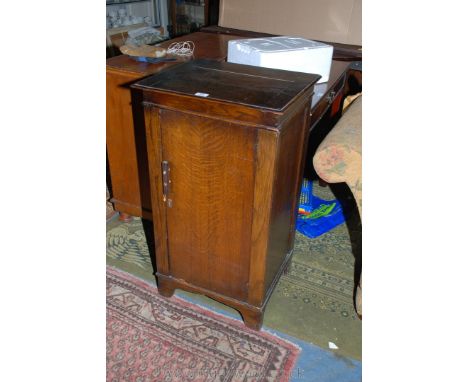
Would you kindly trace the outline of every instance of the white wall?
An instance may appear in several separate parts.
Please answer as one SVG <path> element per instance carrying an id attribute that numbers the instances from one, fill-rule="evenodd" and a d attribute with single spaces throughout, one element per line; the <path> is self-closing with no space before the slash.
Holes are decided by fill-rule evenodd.
<path id="1" fill-rule="evenodd" d="M 220 0 L 219 26 L 282 35 L 289 35 L 332 42 L 360 45 L 362 44 L 362 33 L 361 29 L 362 19 L 362 0 L 235 0 Z"/>

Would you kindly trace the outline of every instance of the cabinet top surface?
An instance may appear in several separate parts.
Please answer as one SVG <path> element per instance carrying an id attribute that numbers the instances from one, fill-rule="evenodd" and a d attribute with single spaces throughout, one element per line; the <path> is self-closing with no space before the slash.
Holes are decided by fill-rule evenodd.
<path id="1" fill-rule="evenodd" d="M 319 79 L 320 75 L 302 73 L 221 62 L 202 60 L 197 60 L 174 66 L 164 71 L 140 81 L 134 86 L 141 89 L 168 92 L 244 105 L 256 108 L 268 109 L 276 111 L 283 111 L 298 97 L 313 86 Z"/>

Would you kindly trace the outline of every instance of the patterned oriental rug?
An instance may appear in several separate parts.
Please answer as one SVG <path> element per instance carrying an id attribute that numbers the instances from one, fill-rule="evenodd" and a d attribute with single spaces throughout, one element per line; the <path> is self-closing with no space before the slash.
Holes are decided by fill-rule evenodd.
<path id="1" fill-rule="evenodd" d="M 360 219 L 357 213 L 350 215 L 350 221 L 314 239 L 309 238 L 297 232 L 290 273 L 281 277 L 266 308 L 263 326 L 329 350 L 329 342 L 333 342 L 338 348 L 332 351 L 338 356 L 350 357 L 356 360 L 361 360 L 361 322 L 356 315 L 353 304 L 355 253 L 360 244 Z M 155 285 L 154 269 L 144 228 L 142 220 L 137 218 L 128 223 L 122 223 L 115 218 L 107 223 L 107 263 L 144 279 Z M 239 314 L 230 308 L 203 296 L 177 290 L 176 295 L 194 302 L 240 318 Z M 329 188 L 316 186 L 313 193 L 322 199 L 329 200 L 337 198 Z"/>
<path id="2" fill-rule="evenodd" d="M 241 323 L 183 300 L 175 296 L 169 299 L 159 296 L 156 287 L 112 267 L 107 267 L 107 381 L 233 381 L 271 381 L 284 382 L 288 380 L 300 352 L 297 346 L 266 332 L 256 332 L 247 328 Z"/>

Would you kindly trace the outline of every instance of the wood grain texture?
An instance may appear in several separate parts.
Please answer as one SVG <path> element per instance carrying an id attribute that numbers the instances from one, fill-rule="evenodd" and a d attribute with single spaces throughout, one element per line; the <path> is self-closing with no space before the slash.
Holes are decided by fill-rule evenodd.
<path id="1" fill-rule="evenodd" d="M 241 120 L 247 123 L 258 124 L 270 129 L 279 128 L 287 114 L 282 112 L 287 108 L 292 107 L 303 94 L 311 92 L 313 84 L 318 80 L 319 76 L 313 74 L 301 73 L 242 65 L 201 60 L 186 63 L 171 68 L 155 76 L 148 77 L 134 85 L 135 88 L 144 91 L 145 101 L 176 110 L 181 110 L 194 113 L 205 114 L 235 122 Z M 204 101 L 199 103 L 201 97 Z"/>
<path id="2" fill-rule="evenodd" d="M 162 197 L 163 193 L 162 184 L 161 164 L 162 160 L 162 144 L 160 120 L 160 110 L 150 105 L 145 105 L 144 110 L 146 138 L 147 136 L 149 170 L 150 174 L 150 181 L 154 232 L 157 272 L 164 274 L 170 274 L 169 264 L 169 260 L 167 244 L 167 227 L 165 205 Z"/>
<path id="3" fill-rule="evenodd" d="M 151 209 L 151 202 L 149 196 L 149 186 L 147 172 L 147 167 L 144 162 L 147 154 L 136 148 L 144 145 L 144 127 L 141 122 L 135 133 L 133 120 L 132 99 L 129 86 L 139 78 L 130 73 L 122 73 L 118 75 L 107 73 L 106 84 L 107 88 L 106 129 L 106 139 L 109 167 L 112 184 L 112 201 L 117 211 L 124 212 L 134 216 L 142 216 L 142 209 Z M 142 170 L 141 177 L 139 170 L 139 163 Z"/>
<path id="4" fill-rule="evenodd" d="M 295 227 L 295 219 L 297 212 L 297 189 L 298 183 L 302 178 L 301 166 L 304 146 L 303 142 L 304 134 L 306 128 L 305 121 L 305 117 L 308 112 L 308 107 L 304 104 L 289 121 L 287 128 L 282 129 L 279 137 L 277 159 L 277 165 L 273 187 L 273 195 L 269 228 L 268 255 L 266 263 L 264 293 L 266 294 L 272 283 L 277 273 L 279 273 L 285 259 L 285 255 L 291 251 L 292 247 L 292 237 Z"/>
<path id="5" fill-rule="evenodd" d="M 244 319 L 247 326 L 257 330 L 261 329 L 261 325 L 263 318 L 263 311 L 264 307 L 260 308 L 250 305 L 243 301 L 225 296 L 216 292 L 216 291 L 206 289 L 199 287 L 180 279 L 177 279 L 173 277 L 157 273 L 158 289 L 160 284 L 163 288 L 163 296 L 169 296 L 176 289 L 181 289 L 190 292 L 204 295 L 238 310 Z"/>
<path id="6" fill-rule="evenodd" d="M 218 100 L 213 100 L 207 99 L 203 102 L 195 102 L 196 97 L 189 95 L 160 92 L 156 93 L 150 93 L 144 92 L 145 102 L 152 103 L 156 105 L 163 105 L 167 110 L 181 111 L 197 115 L 209 115 L 212 117 L 236 123 L 240 120 L 246 124 L 261 126 L 267 129 L 276 129 L 281 123 L 282 114 L 266 110 L 251 108 L 239 107 L 239 105 L 226 103 Z"/>
<path id="7" fill-rule="evenodd" d="M 174 62 L 154 64 L 138 62 L 124 55 L 111 58 L 106 61 L 107 83 L 107 146 L 109 157 L 109 168 L 113 202 L 116 210 L 129 215 L 152 219 L 151 205 L 146 146 L 140 95 L 130 89 L 131 84 L 152 75 L 179 64 Z M 202 103 L 190 102 L 190 96 L 162 93 L 147 95 L 147 101 L 157 105 L 162 104 L 166 109 L 181 110 L 200 115 L 209 115 L 234 123 L 241 119 L 247 124 L 273 130 L 281 126 L 286 115 L 263 109 L 242 108 L 235 104 L 229 104 L 212 100 Z M 234 33 L 230 35 L 213 33 L 197 32 L 174 40 L 193 40 L 196 44 L 195 57 L 223 61 L 227 55 L 227 41 L 242 37 Z M 312 112 L 311 126 L 322 118 L 330 107 L 327 96 L 339 86 L 350 63 L 333 61 L 329 82 L 321 85 L 325 92 L 322 97 L 314 97 L 312 104 Z M 240 32 L 243 37 L 254 37 Z M 173 40 L 162 43 L 165 47 Z"/>
<path id="8" fill-rule="evenodd" d="M 152 220 L 150 192 L 144 123 L 139 92 L 131 91 L 130 86 L 137 81 L 185 61 L 152 64 L 137 61 L 125 55 L 109 58 L 106 62 L 106 134 L 110 177 L 112 185 L 112 201 L 117 211 L 133 216 L 138 216 Z M 218 36 L 213 34 L 196 32 L 187 37 L 194 42 L 196 46 L 194 58 L 203 58 L 215 60 L 224 60 L 227 56 L 227 42 L 240 36 Z M 187 41 L 186 35 L 180 38 L 164 42 L 160 45 L 166 48 L 174 41 Z"/>
<path id="9" fill-rule="evenodd" d="M 252 229 L 250 255 L 249 293 L 248 300 L 249 304 L 256 306 L 262 306 L 264 300 L 266 261 L 267 263 L 271 208 L 272 204 L 275 168 L 277 156 L 279 133 L 265 130 L 257 130 L 256 147 L 255 180 Z"/>
<path id="10" fill-rule="evenodd" d="M 117 211 L 133 216 L 138 216 L 152 219 L 152 214 L 147 153 L 146 152 L 146 139 L 142 102 L 142 96 L 140 91 L 131 90 L 130 86 L 139 80 L 141 76 L 132 72 L 118 71 L 108 68 L 106 76 L 106 142 L 110 175 L 112 186 L 112 201 Z"/>
<path id="11" fill-rule="evenodd" d="M 215 62 L 207 60 L 195 60 L 180 65 L 174 66 L 157 75 L 151 76 L 138 83 L 138 88 L 155 89 L 162 91 L 193 96 L 203 92 L 203 98 L 207 100 L 219 100 L 229 103 L 257 108 L 262 110 L 266 109 L 278 112 L 283 111 L 293 103 L 319 79 L 320 75 L 295 72 L 223 62 Z"/>
<path id="12" fill-rule="evenodd" d="M 276 74 L 273 78 L 289 76 L 282 71 L 266 72 L 260 68 L 246 68 L 241 65 L 229 65 L 230 72 L 211 74 L 215 78 L 224 77 L 220 83 L 232 79 L 232 70 L 250 74 L 236 77 L 239 92 L 247 94 L 248 105 L 234 102 L 231 90 L 227 88 L 224 94 L 218 93 L 217 100 L 191 96 L 191 81 L 197 81 L 198 72 L 196 65 L 183 64 L 178 69 L 187 71 L 183 76 L 187 81 L 186 91 L 178 84 L 168 84 L 166 75 L 133 85 L 143 93 L 150 168 L 158 279 L 162 279 L 163 293 L 169 296 L 176 287 L 210 296 L 239 310 L 248 326 L 257 329 L 261 327 L 264 309 L 272 290 L 290 261 L 297 205 L 298 189 L 301 180 L 305 136 L 308 126 L 313 83 L 318 80 L 318 76 L 298 77 L 295 86 L 285 92 L 287 98 L 276 112 L 278 125 L 267 125 L 271 121 L 264 112 L 266 93 L 254 90 L 257 83 L 271 80 L 266 75 Z M 221 118 L 218 109 L 236 109 L 237 120 Z M 259 111 L 257 125 L 249 124 L 252 109 Z M 220 67 L 216 63 L 204 64 L 216 69 Z M 206 108 L 214 102 L 218 102 L 216 108 Z M 180 107 L 178 111 L 174 106 L 174 99 Z M 186 112 L 197 108 L 198 113 Z M 163 171 L 170 176 L 163 179 Z"/>
<path id="13" fill-rule="evenodd" d="M 161 115 L 163 159 L 168 161 L 170 166 L 171 190 L 167 197 L 171 200 L 172 208 L 166 203 L 168 239 L 171 275 L 177 278 L 190 281 L 195 285 L 240 299 L 246 299 L 249 263 L 250 224 L 252 217 L 253 174 L 254 158 L 253 140 L 254 130 L 224 122 L 170 111 L 163 111 Z"/>
<path id="14" fill-rule="evenodd" d="M 298 213 L 299 203 L 306 162 L 307 147 L 308 145 L 311 121 L 311 115 L 309 110 L 308 112 L 306 107 L 302 115 L 303 120 L 302 124 L 304 127 L 301 131 L 301 136 L 298 143 L 299 147 L 302 146 L 302 150 L 298 154 L 300 160 L 299 165 L 296 169 L 297 173 L 295 177 L 294 176 L 295 185 L 292 192 L 294 196 L 293 204 L 295 208 L 293 212 L 290 216 L 291 220 L 290 225 L 290 230 L 288 242 L 288 251 L 293 251 L 294 246 L 296 222 Z M 287 266 L 289 270 L 290 261 Z"/>

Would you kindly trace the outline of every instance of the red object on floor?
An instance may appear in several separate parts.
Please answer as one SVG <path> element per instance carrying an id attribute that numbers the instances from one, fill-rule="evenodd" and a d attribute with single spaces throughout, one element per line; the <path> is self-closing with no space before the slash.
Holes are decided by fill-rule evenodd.
<path id="1" fill-rule="evenodd" d="M 337 113 L 340 111 L 342 98 L 343 98 L 343 93 L 340 93 L 333 102 L 331 108 L 331 117 L 332 117 Z"/>
<path id="2" fill-rule="evenodd" d="M 175 296 L 169 299 L 159 296 L 156 287 L 128 274 L 107 266 L 107 380 L 158 381 L 268 381 L 287 382 L 301 350 L 295 345 L 266 332 L 260 332 L 249 329 L 242 323 L 193 304 Z"/>

